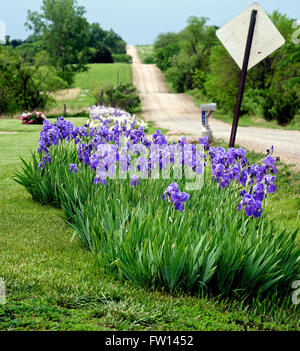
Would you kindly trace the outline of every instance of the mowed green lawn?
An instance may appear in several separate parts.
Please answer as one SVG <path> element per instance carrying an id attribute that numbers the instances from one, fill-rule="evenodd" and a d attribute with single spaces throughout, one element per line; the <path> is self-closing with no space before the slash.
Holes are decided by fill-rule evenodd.
<path id="1" fill-rule="evenodd" d="M 130 64 L 120 63 L 115 63 L 111 64 L 92 64 L 88 65 L 89 71 L 77 74 L 75 80 L 74 87 L 82 89 L 89 89 L 94 86 L 104 87 L 107 85 L 117 85 L 119 76 L 119 83 L 132 83 L 132 72 Z"/>
<path id="2" fill-rule="evenodd" d="M 94 96 L 94 92 L 98 91 L 110 85 L 116 86 L 118 82 L 120 83 L 132 83 L 132 72 L 130 64 L 118 63 L 112 64 L 88 64 L 88 71 L 77 74 L 72 88 L 80 88 L 80 92 L 76 98 L 71 100 L 64 99 L 57 101 L 56 109 L 63 112 L 64 104 L 66 104 L 67 108 L 73 111 L 80 111 L 91 105 L 95 104 L 96 101 Z"/>
<path id="3" fill-rule="evenodd" d="M 37 149 L 40 126 L 23 126 L 16 120 L 10 121 L 0 120 L 0 129 L 19 132 L 15 134 L 0 134 L 0 276 L 5 280 L 7 289 L 7 305 L 0 305 L 0 330 L 284 330 L 297 329 L 299 324 L 299 315 L 295 308 L 277 306 L 276 299 L 267 304 L 253 303 L 251 308 L 245 301 L 230 301 L 217 298 L 190 296 L 184 293 L 173 296 L 164 292 L 150 291 L 135 286 L 129 281 L 120 281 L 97 265 L 92 253 L 84 249 L 80 241 L 72 239 L 72 229 L 65 223 L 60 210 L 34 202 L 21 186 L 13 181 L 13 176 L 21 167 L 19 156 L 29 160 L 31 150 Z M 84 123 L 86 119 L 69 119 L 77 125 Z"/>

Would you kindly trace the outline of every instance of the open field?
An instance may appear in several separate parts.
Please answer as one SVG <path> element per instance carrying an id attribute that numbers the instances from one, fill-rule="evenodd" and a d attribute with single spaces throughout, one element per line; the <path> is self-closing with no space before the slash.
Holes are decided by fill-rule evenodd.
<path id="1" fill-rule="evenodd" d="M 89 71 L 77 74 L 75 79 L 74 86 L 71 90 L 74 94 L 66 98 L 58 92 L 55 96 L 58 96 L 57 103 L 51 110 L 51 114 L 58 114 L 63 112 L 64 104 L 66 104 L 68 113 L 72 115 L 72 112 L 79 112 L 83 110 L 87 107 L 95 103 L 94 92 L 99 91 L 109 85 L 117 85 L 118 80 L 119 78 L 119 83 L 132 83 L 132 72 L 129 64 L 115 63 L 113 64 L 92 64 L 88 65 Z"/>
<path id="2" fill-rule="evenodd" d="M 118 79 L 118 71 L 119 73 L 119 83 L 132 83 L 132 77 L 131 68 L 129 64 L 117 63 L 112 64 L 92 64 L 88 65 L 89 69 L 87 72 L 80 73 L 76 75 L 74 86 L 83 89 L 89 89 L 94 86 L 102 88 L 108 85 L 117 85 Z"/>
<path id="3" fill-rule="evenodd" d="M 75 88 L 71 89 L 66 89 L 58 91 L 56 94 L 53 94 L 53 98 L 57 101 L 64 100 L 72 100 L 76 99 L 79 93 L 80 93 L 80 89 L 78 88 Z"/>
<path id="4" fill-rule="evenodd" d="M 299 321 L 295 308 L 281 307 L 274 302 L 261 304 L 257 302 L 252 309 L 245 301 L 232 301 L 200 296 L 191 296 L 183 294 L 173 295 L 157 291 L 150 291 L 135 286 L 129 282 L 120 281 L 97 265 L 94 256 L 77 240 L 72 240 L 73 231 L 63 220 L 61 211 L 50 206 L 43 206 L 33 201 L 23 188 L 13 181 L 14 173 L 20 169 L 21 163 L 18 157 L 30 158 L 30 150 L 36 150 L 40 126 L 29 126 L 19 125 L 19 121 L 2 121 L 0 125 L 3 131 L 11 131 L 18 130 L 19 134 L 9 135 L 0 135 L 0 247 L 1 251 L 0 262 L 0 276 L 6 281 L 8 296 L 7 304 L 0 307 L 0 330 L 7 330 L 286 330 L 297 329 Z M 293 182 L 297 179 L 286 172 L 281 175 L 277 184 L 279 188 L 278 196 L 287 200 L 295 189 Z M 84 118 L 69 119 L 77 125 L 84 123 Z M 250 160 L 259 159 L 262 155 L 252 154 Z M 272 198 L 269 204 L 280 200 Z M 270 215 L 277 216 L 274 211 L 270 210 Z"/>

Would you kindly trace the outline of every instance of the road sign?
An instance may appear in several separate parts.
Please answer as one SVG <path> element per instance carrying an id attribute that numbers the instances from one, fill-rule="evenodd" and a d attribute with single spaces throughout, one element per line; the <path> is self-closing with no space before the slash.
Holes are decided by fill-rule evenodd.
<path id="1" fill-rule="evenodd" d="M 241 13 L 232 20 L 217 30 L 216 34 L 219 39 L 237 64 L 241 70 L 242 69 L 249 27 L 250 18 L 253 10 L 257 10 L 256 20 L 248 66 L 247 69 L 249 70 L 284 44 L 285 40 L 273 23 L 258 3 L 254 3 L 247 9 Z"/>
<path id="2" fill-rule="evenodd" d="M 284 44 L 285 40 L 258 3 L 255 3 L 239 15 L 219 29 L 216 33 L 217 36 L 238 65 L 242 71 L 240 81 L 231 132 L 229 144 L 229 147 L 234 147 L 238 123 L 243 96 L 247 72 L 250 69 Z"/>

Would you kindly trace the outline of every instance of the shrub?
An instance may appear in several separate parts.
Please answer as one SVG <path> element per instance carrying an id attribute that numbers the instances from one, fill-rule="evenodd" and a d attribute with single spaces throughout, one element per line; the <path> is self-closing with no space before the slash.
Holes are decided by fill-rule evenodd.
<path id="1" fill-rule="evenodd" d="M 193 74 L 192 76 L 193 82 L 193 87 L 199 89 L 201 93 L 206 94 L 207 94 L 206 90 L 205 89 L 205 84 L 207 79 L 207 75 L 205 72 L 198 69 L 196 69 Z"/>
<path id="2" fill-rule="evenodd" d="M 143 62 L 145 64 L 154 64 L 156 63 L 154 54 L 147 54 L 144 59 Z"/>
<path id="3" fill-rule="evenodd" d="M 253 115 L 262 115 L 262 107 L 264 100 L 262 91 L 257 89 L 247 89 L 244 93 L 242 105 L 241 110 L 241 114 L 245 114 L 247 113 Z"/>
<path id="4" fill-rule="evenodd" d="M 121 84 L 116 87 L 112 86 L 106 87 L 108 88 L 103 89 L 103 94 L 99 91 L 95 94 L 96 102 L 102 105 L 110 106 L 119 108 L 126 111 L 130 112 L 137 108 L 140 103 L 140 99 L 136 89 L 133 84 Z"/>
<path id="5" fill-rule="evenodd" d="M 19 116 L 19 118 L 22 122 L 22 124 L 43 124 L 43 123 L 46 118 L 46 116 L 40 112 L 34 111 L 31 113 L 23 113 L 23 114 Z"/>
<path id="6" fill-rule="evenodd" d="M 126 63 L 131 64 L 132 62 L 132 57 L 126 54 L 114 54 L 112 55 L 113 59 L 113 62 L 116 63 Z"/>
<path id="7" fill-rule="evenodd" d="M 278 93 L 270 91 L 265 94 L 265 98 L 263 104 L 263 115 L 266 120 L 276 120 L 278 124 L 282 125 L 286 125 L 292 121 L 299 110 L 300 106 L 300 100 L 295 92 Z"/>
<path id="8" fill-rule="evenodd" d="M 171 82 L 173 87 L 177 91 L 175 92 L 181 93 L 185 91 L 193 88 L 193 75 L 195 67 L 195 57 L 189 57 L 185 55 L 179 55 L 173 59 L 174 65 L 166 71 L 166 78 Z"/>
<path id="9" fill-rule="evenodd" d="M 90 48 L 89 51 L 89 63 L 113 63 L 114 61 L 113 57 L 110 50 L 104 45 L 102 44 L 95 48 Z"/>

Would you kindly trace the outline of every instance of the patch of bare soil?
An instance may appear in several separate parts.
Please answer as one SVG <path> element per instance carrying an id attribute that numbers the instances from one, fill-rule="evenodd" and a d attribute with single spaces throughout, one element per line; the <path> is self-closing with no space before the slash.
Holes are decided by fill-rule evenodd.
<path id="1" fill-rule="evenodd" d="M 58 101 L 65 100 L 72 100 L 76 99 L 79 93 L 80 93 L 80 89 L 78 88 L 74 88 L 72 89 L 64 89 L 59 91 L 52 95 L 53 98 Z"/>

